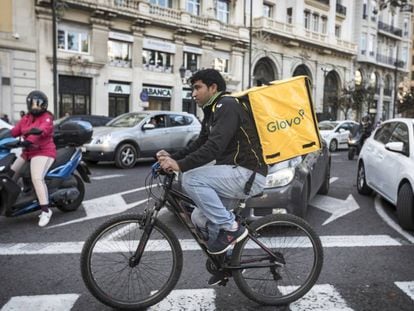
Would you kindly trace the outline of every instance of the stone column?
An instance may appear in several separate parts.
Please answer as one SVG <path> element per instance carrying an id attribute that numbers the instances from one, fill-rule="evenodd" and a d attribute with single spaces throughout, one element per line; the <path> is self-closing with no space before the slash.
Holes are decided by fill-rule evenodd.
<path id="1" fill-rule="evenodd" d="M 144 107 L 140 98 L 140 95 L 142 90 L 143 80 L 142 78 L 144 75 L 142 59 L 143 41 L 145 28 L 140 26 L 132 26 L 131 30 L 134 37 L 134 40 L 132 48 L 132 69 L 133 73 L 132 75 L 131 94 L 130 111 L 143 111 Z"/>
<path id="2" fill-rule="evenodd" d="M 175 34 L 174 36 L 176 47 L 176 53 L 174 59 L 174 76 L 176 77 L 175 82 L 173 86 L 173 95 L 171 99 L 171 111 L 182 111 L 183 96 L 182 95 L 183 83 L 180 74 L 179 70 L 183 63 L 183 48 L 185 37 L 179 34 Z"/>

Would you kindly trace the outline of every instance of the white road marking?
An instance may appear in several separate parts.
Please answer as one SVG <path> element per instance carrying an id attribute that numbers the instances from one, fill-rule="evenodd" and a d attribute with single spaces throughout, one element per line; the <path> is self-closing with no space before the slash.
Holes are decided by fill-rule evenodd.
<path id="1" fill-rule="evenodd" d="M 392 228 L 409 241 L 414 244 L 414 236 L 413 236 L 408 232 L 402 229 L 400 225 L 395 222 L 390 218 L 384 210 L 384 207 L 382 203 L 381 199 L 378 194 L 374 199 L 375 208 L 379 216 Z"/>
<path id="2" fill-rule="evenodd" d="M 321 225 L 325 225 L 333 221 L 354 211 L 360 208 L 358 204 L 350 193 L 346 200 L 342 200 L 328 196 L 322 195 L 316 195 L 308 204 L 312 206 L 331 214 L 331 216 Z"/>
<path id="3" fill-rule="evenodd" d="M 90 200 L 85 201 L 82 203 L 86 214 L 86 216 L 81 218 L 75 219 L 70 221 L 55 225 L 51 225 L 45 228 L 49 229 L 89 220 L 115 214 L 121 213 L 131 208 L 144 203 L 149 200 L 145 199 L 127 204 L 122 196 L 129 193 L 138 192 L 146 189 L 146 187 L 142 187 L 123 192 L 100 197 Z"/>
<path id="4" fill-rule="evenodd" d="M 340 178 L 337 177 L 331 177 L 330 179 L 330 183 L 333 183 Z"/>
<path id="5" fill-rule="evenodd" d="M 89 179 L 94 180 L 101 180 L 114 178 L 121 177 L 125 176 L 126 175 L 118 174 L 113 174 L 111 175 L 107 175 L 92 177 Z"/>
<path id="6" fill-rule="evenodd" d="M 150 311 L 169 310 L 202 311 L 212 311 L 216 310 L 215 302 L 216 296 L 214 289 L 182 289 L 180 290 L 174 290 L 165 298 L 159 303 L 149 308 Z"/>
<path id="7" fill-rule="evenodd" d="M 300 311 L 305 310 L 310 311 L 323 310 L 348 311 L 352 311 L 353 309 L 348 307 L 345 300 L 341 296 L 334 286 L 327 284 L 320 284 L 314 286 L 305 296 L 289 305 L 289 309 L 292 311 Z M 283 292 L 292 292 L 292 287 L 278 287 Z"/>
<path id="8" fill-rule="evenodd" d="M 413 300 L 414 300 L 414 281 L 408 281 L 406 282 L 395 282 L 396 285 L 404 292 Z"/>
<path id="9" fill-rule="evenodd" d="M 5 255 L 31 255 L 80 253 L 84 243 L 82 240 L 77 242 L 63 242 L 41 243 L 0 243 L 0 256 Z M 401 246 L 400 242 L 386 235 L 376 235 L 356 236 L 321 236 L 322 246 L 326 248 L 337 247 L 371 247 L 394 246 Z M 163 251 L 168 249 L 166 240 L 150 240 L 146 250 L 153 251 Z M 199 245 L 192 239 L 182 239 L 180 242 L 183 251 L 196 251 L 200 250 Z M 283 238 L 284 244 L 288 248 L 301 247 L 310 247 L 310 244 L 304 244 L 294 236 L 290 240 Z M 111 248 L 105 245 L 108 241 L 103 239 L 98 247 L 100 252 L 110 252 Z M 251 248 L 258 246 L 249 242 L 248 247 Z M 126 241 L 125 246 L 129 243 L 137 243 L 138 241 Z M 272 243 L 277 243 L 277 238 L 272 238 Z"/>
<path id="10" fill-rule="evenodd" d="M 3 311 L 21 311 L 34 310 L 45 311 L 43 310 L 52 311 L 67 311 L 71 310 L 76 301 L 79 298 L 80 294 L 61 294 L 59 295 L 47 295 L 25 296 L 16 296 L 11 298 L 0 310 Z"/>

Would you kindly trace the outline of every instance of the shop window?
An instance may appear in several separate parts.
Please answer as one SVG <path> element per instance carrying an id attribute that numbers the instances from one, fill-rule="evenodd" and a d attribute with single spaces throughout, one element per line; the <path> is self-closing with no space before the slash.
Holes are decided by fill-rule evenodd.
<path id="1" fill-rule="evenodd" d="M 142 58 L 144 70 L 146 70 L 160 72 L 172 73 L 173 69 L 172 60 L 172 54 L 164 52 L 152 50 L 143 50 L 142 54 Z"/>
<path id="2" fill-rule="evenodd" d="M 81 53 L 89 53 L 89 31 L 77 29 L 63 26 L 59 26 L 58 33 L 58 49 L 67 51 L 71 51 Z"/>
<path id="3" fill-rule="evenodd" d="M 126 67 L 130 67 L 131 65 L 131 45 L 129 42 L 125 42 L 113 40 L 109 40 L 108 43 L 108 59 L 110 64 L 116 66 Z"/>
<path id="4" fill-rule="evenodd" d="M 217 2 L 217 6 L 216 10 L 217 14 L 217 19 L 222 22 L 227 24 L 229 21 L 229 15 L 230 13 L 229 8 L 229 4 L 228 0 L 218 0 Z"/>
<path id="5" fill-rule="evenodd" d="M 200 0 L 187 0 L 186 7 L 187 12 L 191 13 L 191 14 L 199 16 L 200 14 Z"/>

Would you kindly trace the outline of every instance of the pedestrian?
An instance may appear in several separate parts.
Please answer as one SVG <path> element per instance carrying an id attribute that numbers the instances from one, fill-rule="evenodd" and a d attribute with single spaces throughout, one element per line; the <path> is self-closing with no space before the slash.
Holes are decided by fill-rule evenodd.
<path id="1" fill-rule="evenodd" d="M 18 113 L 20 114 L 20 118 L 22 118 L 26 115 L 25 111 L 22 110 Z"/>
<path id="2" fill-rule="evenodd" d="M 15 173 L 14 178 L 18 179 L 20 170 L 26 161 L 30 161 L 30 171 L 32 183 L 41 209 L 40 219 L 38 225 L 42 227 L 46 226 L 49 222 L 52 215 L 52 211 L 49 207 L 49 201 L 48 190 L 45 182 L 44 177 L 56 158 L 56 147 L 53 141 L 53 114 L 47 110 L 48 104 L 48 98 L 43 92 L 35 90 L 29 93 L 26 100 L 28 111 L 10 132 L 13 137 L 24 136 L 24 149 L 21 155 L 15 161 L 12 166 L 12 169 Z M 28 135 L 27 133 L 34 128 L 41 129 L 41 135 Z"/>
<path id="3" fill-rule="evenodd" d="M 7 114 L 3 114 L 1 118 L 1 119 L 9 124 L 10 124 L 10 121 Z"/>
<path id="4" fill-rule="evenodd" d="M 208 252 L 212 254 L 223 254 L 234 244 L 247 237 L 247 229 L 236 221 L 233 213 L 229 210 L 240 200 L 263 191 L 265 184 L 267 172 L 267 166 L 264 161 L 259 140 L 252 119 L 246 110 L 233 97 L 225 96 L 226 86 L 225 80 L 217 70 L 211 69 L 204 69 L 195 73 L 190 79 L 193 90 L 192 95 L 199 107 L 203 109 L 204 115 L 201 132 L 198 138 L 183 150 L 171 155 L 163 150 L 156 153 L 162 169 L 169 171 L 182 171 L 182 187 L 197 205 L 192 214 L 192 221 L 203 234 L 207 241 Z M 224 274 L 216 274 L 208 281 L 211 286 L 219 283 L 224 279 Z M 214 161 L 215 165 L 206 165 Z"/>

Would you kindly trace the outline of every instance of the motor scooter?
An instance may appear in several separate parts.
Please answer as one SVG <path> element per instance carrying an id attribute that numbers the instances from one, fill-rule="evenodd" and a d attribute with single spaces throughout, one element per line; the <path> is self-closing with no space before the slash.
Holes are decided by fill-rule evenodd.
<path id="1" fill-rule="evenodd" d="M 369 137 L 370 133 L 369 131 L 364 130 L 362 126 L 358 124 L 350 133 L 348 139 L 348 158 L 349 160 L 353 160 L 355 156 L 358 156 L 361 150 L 365 140 Z"/>
<path id="2" fill-rule="evenodd" d="M 56 159 L 47 173 L 45 179 L 49 195 L 49 200 L 51 207 L 56 207 L 62 211 L 67 212 L 76 210 L 81 204 L 84 198 L 85 192 L 85 182 L 90 182 L 89 175 L 91 174 L 87 166 L 82 160 L 82 154 L 80 146 L 84 143 L 82 141 L 88 142 L 92 136 L 92 128 L 89 123 L 81 121 L 77 121 L 77 123 L 86 123 L 66 126 L 66 130 L 69 126 L 69 131 L 63 130 L 55 136 L 55 144 L 58 140 Z M 11 137 L 9 129 L 0 129 L 0 216 L 13 217 L 29 213 L 40 209 L 39 203 L 30 178 L 30 168 L 28 164 L 22 167 L 20 174 L 22 178 L 16 181 L 12 178 L 14 173 L 11 169 L 11 166 L 16 159 L 16 155 L 9 150 L 15 148 L 25 148 L 27 147 L 20 138 L 18 139 Z M 25 134 L 34 135 L 40 134 L 35 131 L 31 133 L 32 130 Z M 77 129 L 70 133 L 71 128 Z"/>

